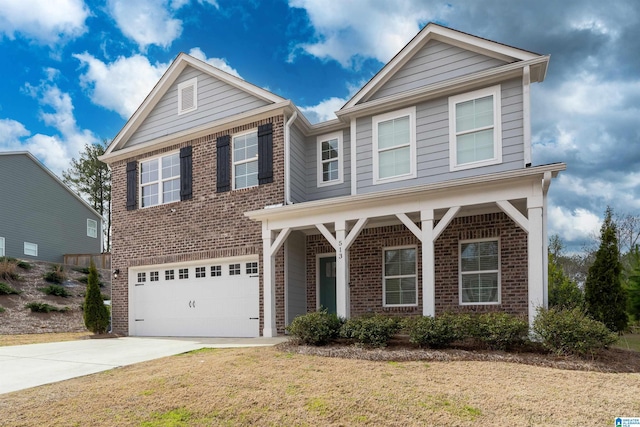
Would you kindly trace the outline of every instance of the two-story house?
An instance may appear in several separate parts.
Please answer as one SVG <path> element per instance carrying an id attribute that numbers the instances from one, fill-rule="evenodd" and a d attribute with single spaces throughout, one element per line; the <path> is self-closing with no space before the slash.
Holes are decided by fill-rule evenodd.
<path id="1" fill-rule="evenodd" d="M 281 333 L 295 316 L 323 307 L 344 317 L 376 312 L 403 316 L 436 315 L 451 311 L 504 311 L 534 318 L 536 307 L 547 305 L 546 260 L 546 195 L 552 179 L 566 166 L 562 164 L 531 166 L 530 85 L 545 78 L 549 57 L 491 41 L 430 23 L 337 112 L 337 119 L 312 125 L 292 102 L 181 53 L 112 143 L 102 159 L 111 165 L 113 180 L 113 268 L 119 273 L 113 281 L 113 328 L 118 334 L 170 336 L 273 336 Z"/>

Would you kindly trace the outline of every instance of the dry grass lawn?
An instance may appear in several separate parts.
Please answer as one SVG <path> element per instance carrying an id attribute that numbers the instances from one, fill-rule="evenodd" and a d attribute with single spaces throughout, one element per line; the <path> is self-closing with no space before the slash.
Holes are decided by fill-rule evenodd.
<path id="1" fill-rule="evenodd" d="M 87 331 L 85 332 L 52 333 L 46 334 L 29 334 L 7 335 L 0 335 L 0 346 L 8 346 L 55 342 L 71 341 L 81 339 L 85 339 L 94 334 Z"/>
<path id="2" fill-rule="evenodd" d="M 136 365 L 81 378 L 0 396 L 0 412 L 3 426 L 216 426 L 256 425 L 369 426 L 559 425 L 612 426 L 615 416 L 640 416 L 640 374 L 572 371 L 502 362 L 380 362 L 312 356 L 282 352 L 275 348 L 251 348 L 244 349 L 205 350 Z"/>

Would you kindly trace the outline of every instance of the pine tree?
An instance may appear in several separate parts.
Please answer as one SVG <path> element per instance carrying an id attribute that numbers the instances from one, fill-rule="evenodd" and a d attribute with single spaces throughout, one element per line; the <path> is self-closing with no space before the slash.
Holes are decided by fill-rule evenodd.
<path id="1" fill-rule="evenodd" d="M 629 253 L 627 256 L 627 260 L 629 265 L 625 273 L 625 286 L 628 297 L 628 314 L 633 317 L 636 321 L 640 321 L 640 249 L 637 244 Z"/>
<path id="2" fill-rule="evenodd" d="M 90 265 L 84 304 L 84 322 L 87 329 L 95 334 L 105 333 L 109 325 L 109 313 L 107 308 L 104 304 L 100 291 L 98 273 L 95 265 L 92 260 Z"/>
<path id="3" fill-rule="evenodd" d="M 618 243 L 616 235 L 616 226 L 612 218 L 612 208 L 607 207 L 603 224 L 601 228 L 600 245 L 592 265 L 589 269 L 585 285 L 585 304 L 587 312 L 594 319 L 600 321 L 613 331 L 620 332 L 627 328 L 628 320 L 626 312 L 627 298 L 621 282 L 621 268 Z"/>

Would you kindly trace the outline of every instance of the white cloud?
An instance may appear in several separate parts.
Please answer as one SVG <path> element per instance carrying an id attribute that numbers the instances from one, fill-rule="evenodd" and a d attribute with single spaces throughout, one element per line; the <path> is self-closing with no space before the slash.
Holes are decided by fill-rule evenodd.
<path id="1" fill-rule="evenodd" d="M 2 0 L 0 7 L 0 31 L 12 40 L 18 34 L 46 45 L 54 45 L 79 36 L 87 31 L 85 21 L 90 14 L 89 10 L 82 0 L 57 0 L 53 1 L 31 0 Z"/>
<path id="2" fill-rule="evenodd" d="M 135 41 L 143 51 L 149 45 L 157 45 L 166 48 L 182 34 L 182 21 L 174 18 L 168 9 L 168 1 L 144 0 L 108 0 L 108 6 L 109 12 L 115 21 L 118 27 L 125 36 Z"/>
<path id="3" fill-rule="evenodd" d="M 241 78 L 240 74 L 233 68 L 229 65 L 225 59 L 221 58 L 207 58 L 205 53 L 198 47 L 195 47 L 190 50 L 188 54 L 192 56 L 217 68 L 235 76 Z"/>
<path id="4" fill-rule="evenodd" d="M 167 69 L 169 64 L 159 63 L 151 64 L 147 58 L 141 55 L 135 55 L 131 57 L 120 57 L 114 62 L 107 64 L 87 53 L 72 55 L 88 68 L 86 72 L 80 76 L 80 81 L 83 88 L 87 89 L 93 103 L 117 112 L 121 117 L 128 119 L 141 104 Z"/>
<path id="5" fill-rule="evenodd" d="M 358 58 L 374 58 L 384 63 L 388 61 L 412 39 L 419 30 L 421 25 L 437 16 L 441 17 L 446 15 L 447 7 L 426 7 L 419 2 L 404 0 L 391 2 L 372 0 L 356 0 L 333 2 L 329 8 L 325 0 L 289 0 L 289 7 L 305 9 L 316 33 L 317 41 L 310 43 L 302 43 L 298 48 L 313 56 L 323 59 L 334 59 L 346 68 L 357 64 Z"/>
<path id="6" fill-rule="evenodd" d="M 570 210 L 555 206 L 549 209 L 548 217 L 549 225 L 549 235 L 558 234 L 564 241 L 573 242 L 588 242 L 595 233 L 597 233 L 601 225 L 601 220 L 597 215 L 583 208 L 578 208 Z"/>
<path id="7" fill-rule="evenodd" d="M 26 129 L 22 123 L 9 119 L 0 119 L 0 142 L 4 150 L 20 150 L 20 139 L 30 135 L 30 132 Z"/>
<path id="8" fill-rule="evenodd" d="M 299 107 L 300 111 L 304 114 L 311 123 L 317 123 L 322 122 L 336 118 L 335 111 L 339 110 L 350 98 L 341 98 L 333 97 L 322 101 L 318 104 L 313 106 Z"/>

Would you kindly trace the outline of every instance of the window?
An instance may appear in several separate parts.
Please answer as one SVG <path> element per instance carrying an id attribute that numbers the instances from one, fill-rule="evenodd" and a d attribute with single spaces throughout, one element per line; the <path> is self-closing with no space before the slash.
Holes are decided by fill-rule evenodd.
<path id="1" fill-rule="evenodd" d="M 165 280 L 174 280 L 175 278 L 174 270 L 172 269 L 170 270 L 165 270 Z"/>
<path id="2" fill-rule="evenodd" d="M 0 257 L 5 256 L 5 239 L 4 237 L 0 237 Z"/>
<path id="3" fill-rule="evenodd" d="M 450 155 L 450 171 L 501 163 L 502 154 L 501 141 L 501 122 L 500 118 L 501 104 L 501 98 L 500 85 L 478 90 L 473 92 L 455 96 L 449 98 Z"/>
<path id="4" fill-rule="evenodd" d="M 390 248 L 384 250 L 384 255 L 383 284 L 384 290 L 383 295 L 384 297 L 383 306 L 413 306 L 417 305 L 418 294 L 417 287 L 417 249 L 414 247 L 406 247 L 404 248 Z"/>
<path id="5" fill-rule="evenodd" d="M 211 277 L 218 277 L 222 275 L 221 266 L 219 265 L 215 265 L 217 266 L 211 266 Z"/>
<path id="6" fill-rule="evenodd" d="M 239 189 L 246 188 L 258 185 L 258 141 L 257 130 L 249 133 L 244 134 L 233 137 L 233 162 L 234 188 Z"/>
<path id="7" fill-rule="evenodd" d="M 180 200 L 180 162 L 179 153 L 176 153 L 162 157 L 140 162 L 140 187 L 141 207 L 145 207 L 168 203 Z"/>
<path id="8" fill-rule="evenodd" d="M 150 272 L 150 280 L 151 282 L 155 282 L 159 281 L 159 272 L 157 271 L 154 271 Z"/>
<path id="9" fill-rule="evenodd" d="M 230 264 L 229 267 L 229 275 L 240 275 L 241 273 L 240 264 Z"/>
<path id="10" fill-rule="evenodd" d="M 246 263 L 246 274 L 249 275 L 254 274 L 258 274 L 258 263 L 256 262 L 248 262 L 250 263 Z"/>
<path id="11" fill-rule="evenodd" d="M 202 278 L 206 277 L 206 267 L 196 267 L 195 270 L 195 277 L 198 278 Z"/>
<path id="12" fill-rule="evenodd" d="M 24 242 L 24 255 L 34 256 L 38 256 L 38 245 L 34 243 Z"/>
<path id="13" fill-rule="evenodd" d="M 139 283 L 146 282 L 146 273 L 142 272 L 143 273 L 137 273 L 137 282 Z"/>
<path id="14" fill-rule="evenodd" d="M 416 128 L 415 121 L 416 111 L 415 107 L 405 109 L 373 117 L 373 141 L 374 183 L 381 183 L 414 177 L 416 176 Z"/>
<path id="15" fill-rule="evenodd" d="M 337 132 L 327 135 L 317 137 L 317 182 L 319 186 L 338 184 L 343 182 L 342 159 L 342 138 L 342 132 Z"/>
<path id="16" fill-rule="evenodd" d="M 97 220 L 87 219 L 87 235 L 88 237 L 97 238 L 98 231 Z"/>
<path id="17" fill-rule="evenodd" d="M 188 279 L 189 275 L 188 274 L 188 269 L 186 268 L 184 269 L 179 269 L 179 279 Z"/>
<path id="18" fill-rule="evenodd" d="M 482 240 L 460 243 L 460 304 L 496 304 L 500 303 L 500 297 L 499 242 L 496 238 L 491 240 Z"/>
<path id="19" fill-rule="evenodd" d="M 178 115 L 193 111 L 197 109 L 197 78 L 194 78 L 187 81 L 183 82 L 178 85 Z"/>

